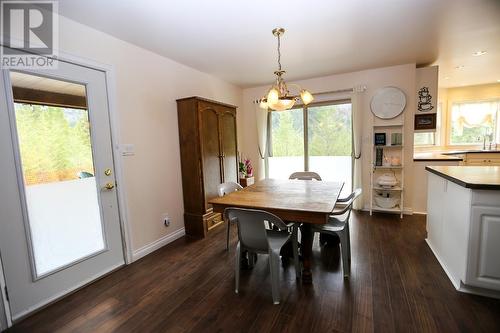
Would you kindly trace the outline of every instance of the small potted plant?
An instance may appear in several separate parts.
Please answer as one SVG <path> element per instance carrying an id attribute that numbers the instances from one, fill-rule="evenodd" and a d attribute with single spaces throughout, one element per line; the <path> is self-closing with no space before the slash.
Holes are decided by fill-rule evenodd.
<path id="1" fill-rule="evenodd" d="M 253 167 L 251 163 L 250 159 L 246 158 L 239 162 L 239 170 L 240 184 L 244 187 L 251 185 L 254 183 L 253 171 Z"/>

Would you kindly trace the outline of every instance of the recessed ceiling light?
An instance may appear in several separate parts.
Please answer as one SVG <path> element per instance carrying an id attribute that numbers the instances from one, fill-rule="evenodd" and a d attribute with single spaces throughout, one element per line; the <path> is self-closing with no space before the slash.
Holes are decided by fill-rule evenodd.
<path id="1" fill-rule="evenodd" d="M 500 79 L 498 79 L 497 82 L 500 82 Z"/>
<path id="2" fill-rule="evenodd" d="M 479 56 L 481 56 L 487 53 L 486 51 L 477 51 L 472 54 L 472 55 L 476 57 Z"/>
<path id="3" fill-rule="evenodd" d="M 454 68 L 458 70 L 465 68 L 465 66 L 463 65 L 459 65 Z"/>
<path id="4" fill-rule="evenodd" d="M 444 77 L 444 80 L 449 80 L 450 78 L 451 77 L 448 76 Z"/>

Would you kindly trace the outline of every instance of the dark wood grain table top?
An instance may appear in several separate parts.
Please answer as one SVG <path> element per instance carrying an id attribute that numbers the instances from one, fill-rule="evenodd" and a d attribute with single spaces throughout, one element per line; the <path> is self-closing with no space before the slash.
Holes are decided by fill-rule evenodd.
<path id="1" fill-rule="evenodd" d="M 236 207 L 260 209 L 272 212 L 284 219 L 291 219 L 295 213 L 295 221 L 310 223 L 325 223 L 327 215 L 332 212 L 343 186 L 343 182 L 334 182 L 309 180 L 288 180 L 266 179 L 258 182 L 240 191 L 234 192 L 222 197 L 212 199 L 208 202 L 213 205 L 215 211 L 220 211 L 228 207 Z"/>

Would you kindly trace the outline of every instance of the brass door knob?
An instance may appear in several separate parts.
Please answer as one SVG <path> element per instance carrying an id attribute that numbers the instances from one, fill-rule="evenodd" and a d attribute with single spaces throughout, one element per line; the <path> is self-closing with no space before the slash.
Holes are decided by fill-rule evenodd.
<path id="1" fill-rule="evenodd" d="M 104 188 L 108 190 L 112 190 L 115 186 L 114 183 L 110 182 L 109 182 L 105 184 Z"/>

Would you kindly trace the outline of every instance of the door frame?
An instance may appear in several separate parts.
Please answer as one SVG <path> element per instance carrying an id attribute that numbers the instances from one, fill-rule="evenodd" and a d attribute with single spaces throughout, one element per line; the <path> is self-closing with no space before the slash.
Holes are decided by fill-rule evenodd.
<path id="1" fill-rule="evenodd" d="M 123 162 L 121 158 L 121 154 L 119 118 L 116 105 L 116 85 L 115 66 L 98 62 L 93 60 L 81 57 L 63 51 L 59 51 L 57 60 L 103 72 L 105 75 L 105 84 L 107 92 L 107 99 L 110 127 L 111 142 L 113 154 L 112 158 L 114 163 L 115 177 L 117 186 L 115 187 L 118 201 L 118 209 L 120 224 L 122 243 L 122 251 L 124 256 L 125 266 L 133 262 L 131 226 L 128 217 L 129 215 L 126 193 L 126 187 L 124 179 L 123 166 Z M 8 327 L 12 326 L 12 321 L 9 304 L 4 286 L 6 286 L 0 252 L 0 323 L 6 322 Z M 5 69 L 0 69 L 0 80 L 9 71 Z M 84 284 L 75 288 L 75 290 L 79 289 L 89 283 L 84 282 Z M 59 296 L 54 300 L 50 300 L 47 305 L 59 299 Z M 7 91 L 7 96 L 11 96 L 12 92 Z M 7 47 L 2 43 L 0 42 L 0 47 Z"/>

